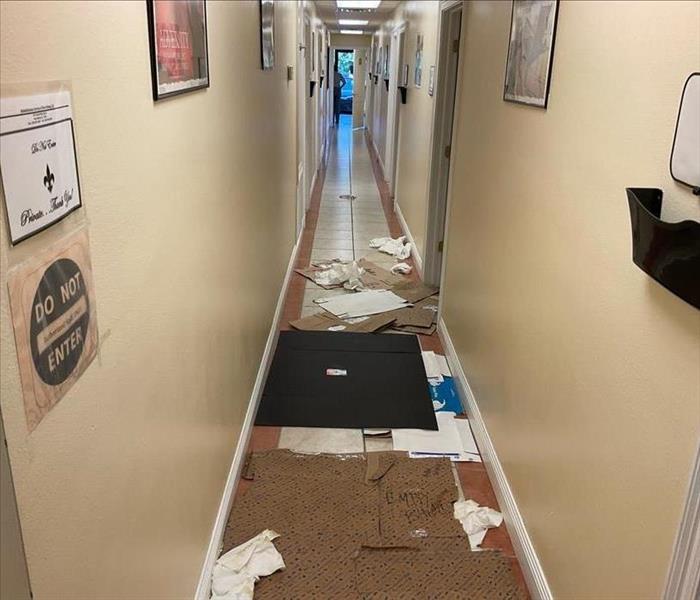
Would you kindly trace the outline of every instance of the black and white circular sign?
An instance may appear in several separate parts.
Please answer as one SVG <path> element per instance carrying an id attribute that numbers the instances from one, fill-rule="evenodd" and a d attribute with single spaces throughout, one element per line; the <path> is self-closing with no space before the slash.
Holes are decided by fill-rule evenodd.
<path id="1" fill-rule="evenodd" d="M 82 272 L 77 264 L 71 259 L 61 258 L 52 263 L 45 271 L 39 283 L 33 300 L 30 333 L 30 342 L 32 359 L 37 372 L 43 381 L 49 385 L 58 385 L 64 382 L 75 370 L 82 354 L 87 336 L 90 315 L 88 294 Z"/>

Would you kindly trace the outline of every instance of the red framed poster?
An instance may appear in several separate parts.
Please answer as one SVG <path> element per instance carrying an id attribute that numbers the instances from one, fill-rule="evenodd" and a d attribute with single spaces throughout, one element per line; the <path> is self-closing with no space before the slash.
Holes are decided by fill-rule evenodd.
<path id="1" fill-rule="evenodd" d="M 205 0 L 147 0 L 153 95 L 154 100 L 158 100 L 188 91 L 209 87 L 209 71 L 207 39 L 206 5 Z"/>

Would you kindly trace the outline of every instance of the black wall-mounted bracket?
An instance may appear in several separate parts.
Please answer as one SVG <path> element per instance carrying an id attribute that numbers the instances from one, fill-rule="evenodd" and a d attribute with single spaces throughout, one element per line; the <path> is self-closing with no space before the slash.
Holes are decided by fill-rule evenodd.
<path id="1" fill-rule="evenodd" d="M 310 81 L 310 97 L 313 97 L 316 83 L 316 81 Z"/>
<path id="2" fill-rule="evenodd" d="M 386 88 L 387 92 L 389 89 L 389 79 L 384 79 L 384 81 Z"/>
<path id="3" fill-rule="evenodd" d="M 626 188 L 631 221 L 633 263 L 670 291 L 696 308 L 700 309 L 700 223 L 690 220 L 671 223 L 660 220 L 663 195 L 662 190 L 654 188 Z"/>
<path id="4" fill-rule="evenodd" d="M 405 86 L 398 86 L 398 88 L 401 94 L 401 102 L 402 104 L 406 104 L 407 100 L 407 89 L 409 89 Z"/>
<path id="5" fill-rule="evenodd" d="M 374 75 L 374 84 L 376 85 L 378 82 L 378 75 Z"/>

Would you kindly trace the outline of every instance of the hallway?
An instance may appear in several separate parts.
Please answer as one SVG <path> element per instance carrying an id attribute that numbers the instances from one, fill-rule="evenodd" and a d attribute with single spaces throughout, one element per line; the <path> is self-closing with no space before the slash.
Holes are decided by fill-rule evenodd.
<path id="1" fill-rule="evenodd" d="M 364 129 L 351 130 L 350 117 L 341 116 L 341 126 L 333 133 L 325 167 L 315 187 L 296 267 L 303 268 L 313 261 L 327 259 L 355 260 L 365 257 L 387 269 L 397 262 L 394 258 L 370 249 L 368 240 L 381 236 L 398 236 L 401 231 L 383 180 L 375 178 L 376 172 Z M 253 429 L 247 453 L 259 453 L 278 448 L 306 454 L 356 454 L 393 451 L 391 438 L 364 436 L 362 430 L 347 429 L 257 426 Z M 472 499 L 480 505 L 498 509 L 498 503 L 483 462 L 458 462 L 451 465 L 460 499 Z M 286 298 L 281 329 L 289 330 L 289 321 L 318 312 L 321 308 L 312 301 L 322 296 L 351 293 L 343 289 L 325 290 L 295 272 Z M 489 530 L 481 547 L 500 551 L 509 559 L 524 599 L 530 597 L 505 524 L 497 528 Z M 251 481 L 241 477 L 238 482 L 236 496 L 224 537 L 223 554 L 240 541 L 233 516 L 241 499 L 251 488 Z M 430 336 L 419 336 L 422 349 L 444 354 L 439 337 L 436 333 Z M 356 197 L 353 201 L 341 197 L 352 193 Z M 380 335 L 402 335 L 396 332 L 388 331 Z M 468 547 L 468 542 L 465 538 L 460 542 Z M 303 495 L 305 491 L 303 487 L 297 491 Z M 413 270 L 412 279 L 419 279 Z"/>

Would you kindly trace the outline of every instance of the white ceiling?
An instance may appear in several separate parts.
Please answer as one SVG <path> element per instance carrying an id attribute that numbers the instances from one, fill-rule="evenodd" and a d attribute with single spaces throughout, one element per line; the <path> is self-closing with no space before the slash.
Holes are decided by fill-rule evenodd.
<path id="1" fill-rule="evenodd" d="M 366 33 L 372 33 L 383 23 L 389 18 L 400 2 L 399 0 L 383 0 L 377 9 L 371 10 L 355 10 L 337 9 L 335 0 L 316 0 L 315 3 L 317 10 L 318 17 L 323 21 L 331 32 L 338 32 L 341 28 L 336 21 L 340 18 L 347 19 L 356 19 L 369 20 L 369 24 L 360 28 Z M 342 29 L 358 29 L 361 27 L 353 26 L 343 26 Z"/>

